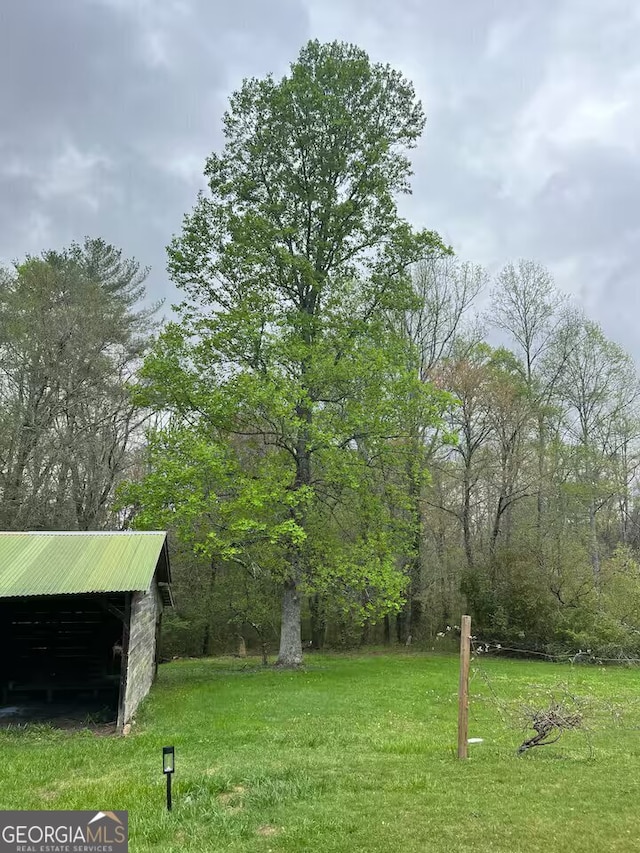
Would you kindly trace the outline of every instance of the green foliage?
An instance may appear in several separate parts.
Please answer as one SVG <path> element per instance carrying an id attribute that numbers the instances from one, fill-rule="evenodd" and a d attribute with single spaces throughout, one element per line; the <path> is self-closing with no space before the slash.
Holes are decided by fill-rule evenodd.
<path id="1" fill-rule="evenodd" d="M 531 571 L 530 553 L 513 549 L 499 548 L 490 565 L 476 567 L 474 573 L 468 572 L 464 575 L 462 587 L 469 603 L 475 630 L 479 636 L 494 639 L 516 648 L 540 649 L 553 639 L 555 626 L 558 620 L 558 602 L 553 598 L 548 585 L 539 575 Z"/>
<path id="2" fill-rule="evenodd" d="M 532 569 L 529 552 L 500 548 L 490 566 L 478 566 L 475 572 L 465 574 L 462 584 L 478 635 L 523 650 L 543 650 L 553 655 L 582 653 L 585 659 L 623 660 L 640 656 L 640 568 L 630 548 L 619 546 L 610 559 L 604 562 L 598 579 L 593 576 L 587 550 L 578 543 L 569 541 L 562 552 L 547 556 L 547 563 Z"/>
<path id="3" fill-rule="evenodd" d="M 178 425 L 150 432 L 147 448 L 150 472 L 141 483 L 131 482 L 119 491 L 120 504 L 136 507 L 135 526 L 139 529 L 153 529 L 159 525 L 172 529 L 181 541 L 190 543 L 196 551 L 211 560 L 219 561 L 238 557 L 248 545 L 253 544 L 268 552 L 270 546 L 289 545 L 304 538 L 304 534 L 286 513 L 289 507 L 300 502 L 301 494 L 290 494 L 288 477 L 280 475 L 281 467 L 272 455 L 252 454 L 245 468 L 242 464 L 244 447 L 236 454 L 233 447 L 200 424 L 193 427 Z"/>
<path id="4" fill-rule="evenodd" d="M 600 593 L 603 608 L 624 627 L 637 633 L 637 627 L 640 623 L 640 565 L 632 549 L 627 546 L 619 545 L 610 559 L 603 565 L 600 583 Z"/>
<path id="5" fill-rule="evenodd" d="M 618 546 L 611 557 L 604 563 L 594 594 L 589 602 L 590 607 L 582 616 L 581 624 L 576 625 L 571 635 L 572 643 L 595 660 L 599 658 L 622 660 L 640 657 L 640 567 L 631 549 L 627 546 Z"/>

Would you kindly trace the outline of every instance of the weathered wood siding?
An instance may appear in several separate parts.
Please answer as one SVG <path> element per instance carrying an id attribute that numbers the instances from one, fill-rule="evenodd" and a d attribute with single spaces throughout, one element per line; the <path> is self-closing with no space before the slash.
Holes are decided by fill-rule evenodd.
<path id="1" fill-rule="evenodd" d="M 124 725 L 130 721 L 141 701 L 146 697 L 154 680 L 156 668 L 156 655 L 157 623 L 162 611 L 162 604 L 155 581 L 149 592 L 132 594 L 131 611 L 124 710 Z"/>

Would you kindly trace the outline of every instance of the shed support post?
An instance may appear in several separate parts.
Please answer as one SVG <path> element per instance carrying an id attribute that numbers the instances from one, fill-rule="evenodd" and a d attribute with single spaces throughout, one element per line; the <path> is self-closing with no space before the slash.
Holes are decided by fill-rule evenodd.
<path id="1" fill-rule="evenodd" d="M 118 708 L 117 725 L 117 731 L 121 734 L 125 725 L 127 680 L 129 655 L 130 622 L 131 616 L 131 593 L 126 593 L 125 606 L 125 617 L 123 623 L 123 630 L 120 679 Z"/>

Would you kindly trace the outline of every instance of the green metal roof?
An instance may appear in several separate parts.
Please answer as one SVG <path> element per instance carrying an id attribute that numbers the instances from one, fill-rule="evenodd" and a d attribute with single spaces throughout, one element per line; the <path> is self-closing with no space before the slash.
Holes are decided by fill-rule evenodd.
<path id="1" fill-rule="evenodd" d="M 157 568 L 159 581 L 165 591 L 163 598 L 170 600 L 170 573 L 165 532 L 0 532 L 0 597 L 40 596 L 66 594 L 148 591 Z"/>

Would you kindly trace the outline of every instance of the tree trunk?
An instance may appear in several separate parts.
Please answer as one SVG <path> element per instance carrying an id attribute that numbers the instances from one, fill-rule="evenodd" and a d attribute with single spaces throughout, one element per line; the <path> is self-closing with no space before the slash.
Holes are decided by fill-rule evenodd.
<path id="1" fill-rule="evenodd" d="M 399 611 L 396 617 L 396 632 L 397 642 L 402 645 L 406 642 L 407 637 L 406 624 L 406 615 L 403 611 Z"/>
<path id="2" fill-rule="evenodd" d="M 409 582 L 407 592 L 407 598 L 403 608 L 404 618 L 404 628 L 405 638 L 415 634 L 419 629 L 422 613 L 422 607 L 419 597 L 421 592 L 422 576 L 422 515 L 419 497 L 419 487 L 410 472 L 409 491 L 412 501 L 413 551 L 408 566 L 408 572 Z"/>
<path id="3" fill-rule="evenodd" d="M 590 505 L 589 514 L 589 521 L 591 544 L 591 558 L 595 584 L 597 588 L 600 581 L 600 559 L 596 520 L 596 514 L 595 501 L 592 500 Z"/>
<path id="4" fill-rule="evenodd" d="M 474 567 L 473 555 L 471 543 L 470 516 L 471 490 L 468 474 L 465 470 L 463 489 L 464 495 L 463 499 L 462 520 L 464 548 L 468 567 L 472 571 Z"/>
<path id="5" fill-rule="evenodd" d="M 288 579 L 284 584 L 282 600 L 282 615 L 280 637 L 280 645 L 277 665 L 283 667 L 297 667 L 301 665 L 302 661 L 301 624 L 301 598 L 297 588 L 296 580 Z"/>
<path id="6" fill-rule="evenodd" d="M 495 552 L 497 541 L 501 531 L 501 524 L 502 516 L 506 508 L 507 496 L 503 490 L 499 495 L 495 513 L 493 525 L 490 537 L 489 549 L 490 557 L 493 559 Z"/>
<path id="7" fill-rule="evenodd" d="M 621 481 L 621 497 L 619 501 L 620 521 L 620 539 L 624 545 L 628 544 L 629 534 L 628 524 L 630 515 L 629 512 L 629 485 L 630 481 L 629 472 L 628 447 L 628 443 L 626 440 L 622 442 L 621 451 L 621 460 L 622 466 Z"/>
<path id="8" fill-rule="evenodd" d="M 207 656 L 209 652 L 210 634 L 210 621 L 209 617 L 207 617 L 204 628 L 201 645 L 201 653 L 203 657 Z"/>
<path id="9" fill-rule="evenodd" d="M 23 502 L 23 484 L 26 466 L 31 450 L 30 445 L 21 439 L 16 461 L 3 494 L 3 503 L 6 508 L 6 518 L 4 525 L 7 529 L 18 530 L 23 526 L 21 520 L 21 509 Z"/>
<path id="10" fill-rule="evenodd" d="M 326 623 L 319 594 L 317 592 L 309 598 L 310 625 L 311 633 L 311 645 L 313 649 L 318 650 L 322 649 L 324 645 L 326 630 Z"/>
<path id="11" fill-rule="evenodd" d="M 390 639 L 390 619 L 388 614 L 385 615 L 383 620 L 384 640 L 384 645 L 389 645 L 391 640 Z"/>
<path id="12" fill-rule="evenodd" d="M 540 412 L 538 416 L 538 474 L 537 495 L 536 518 L 536 544 L 538 553 L 541 554 L 543 535 L 543 523 L 544 501 L 543 497 L 545 485 L 545 455 L 546 451 L 544 419 L 543 414 Z"/>
<path id="13" fill-rule="evenodd" d="M 205 616 L 206 620 L 203 633 L 201 650 L 203 656 L 207 656 L 210 652 L 211 628 L 211 623 L 212 619 L 211 615 L 213 608 L 215 587 L 216 585 L 216 565 L 213 557 L 210 564 L 210 574 L 207 595 L 206 612 Z"/>
<path id="14" fill-rule="evenodd" d="M 301 665 L 303 658 L 301 636 L 301 599 L 297 584 L 305 575 L 305 559 L 299 545 L 291 545 L 290 552 L 290 574 L 284 583 L 283 590 L 279 656 L 275 665 L 286 667 L 296 667 Z M 297 436 L 295 457 L 296 461 L 296 470 L 294 490 L 309 488 L 311 483 L 310 429 L 312 421 L 312 411 L 308 403 L 299 403 L 296 407 L 296 415 L 303 425 Z M 306 513 L 303 505 L 291 507 L 291 517 L 301 530 L 305 530 Z M 306 363 L 303 367 L 303 377 L 307 370 Z"/>
<path id="15" fill-rule="evenodd" d="M 409 633 L 415 638 L 420 635 L 421 624 L 422 622 L 423 608 L 422 601 L 417 597 L 413 597 L 411 603 L 411 609 L 410 613 L 411 621 L 410 629 Z"/>

